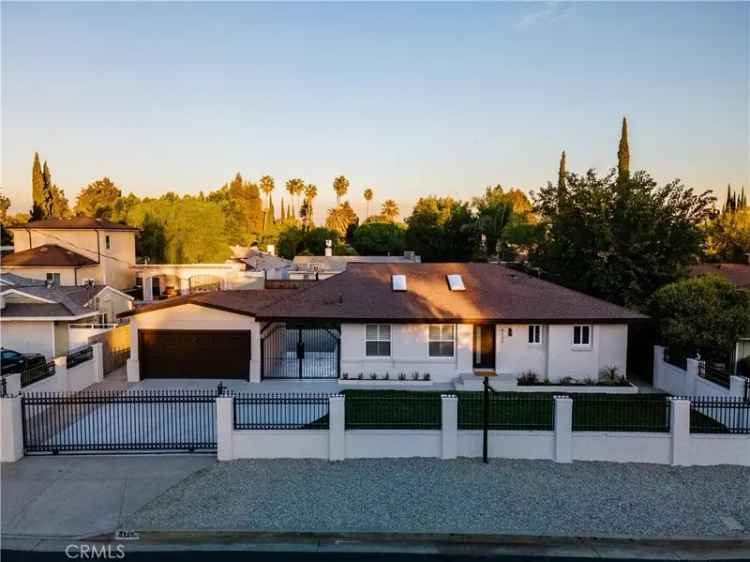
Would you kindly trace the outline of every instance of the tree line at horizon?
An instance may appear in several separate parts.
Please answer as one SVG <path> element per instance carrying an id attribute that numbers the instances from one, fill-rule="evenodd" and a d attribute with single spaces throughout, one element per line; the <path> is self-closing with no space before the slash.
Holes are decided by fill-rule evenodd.
<path id="1" fill-rule="evenodd" d="M 529 197 L 519 189 L 505 189 L 500 185 L 487 187 L 481 195 L 465 201 L 437 194 L 418 198 L 410 216 L 402 221 L 396 201 L 386 200 L 377 213 L 369 214 L 375 191 L 370 187 L 361 192 L 367 212 L 362 222 L 347 198 L 351 182 L 342 174 L 331 182 L 337 204 L 327 210 L 324 225 L 315 225 L 312 216 L 318 188 L 298 177 L 286 180 L 284 187 L 290 198 L 276 210 L 273 199 L 276 183 L 272 176 L 262 176 L 256 184 L 237 173 L 232 180 L 210 192 L 181 196 L 171 192 L 156 198 L 126 195 L 107 177 L 97 180 L 80 191 L 71 210 L 63 192 L 52 181 L 49 166 L 35 155 L 32 170 L 34 205 L 29 216 L 8 217 L 8 198 L 0 199 L 3 224 L 16 220 L 82 214 L 130 224 L 142 229 L 137 238 L 137 254 L 154 262 L 218 262 L 230 257 L 230 245 L 274 244 L 282 257 L 323 253 L 327 239 L 333 241 L 335 254 L 395 255 L 411 249 L 426 261 L 523 261 L 528 268 L 555 282 L 614 303 L 648 311 L 658 290 L 685 277 L 688 267 L 700 260 L 743 262 L 750 251 L 750 211 L 744 191 L 728 190 L 726 201 L 718 208 L 710 191 L 696 193 L 676 179 L 661 186 L 645 171 L 631 172 L 627 122 L 623 118 L 616 166 L 602 175 L 591 169 L 580 175 L 567 169 L 567 153 L 561 153 L 557 178 Z"/>

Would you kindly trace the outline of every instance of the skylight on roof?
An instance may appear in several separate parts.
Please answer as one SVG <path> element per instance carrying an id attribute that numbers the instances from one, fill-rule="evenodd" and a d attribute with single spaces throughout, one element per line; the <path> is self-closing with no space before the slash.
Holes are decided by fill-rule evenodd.
<path id="1" fill-rule="evenodd" d="M 457 274 L 450 274 L 446 276 L 451 291 L 465 291 L 466 289 L 461 275 Z"/>
<path id="2" fill-rule="evenodd" d="M 393 274 L 392 277 L 392 291 L 407 291 L 407 286 L 406 275 L 400 274 Z"/>

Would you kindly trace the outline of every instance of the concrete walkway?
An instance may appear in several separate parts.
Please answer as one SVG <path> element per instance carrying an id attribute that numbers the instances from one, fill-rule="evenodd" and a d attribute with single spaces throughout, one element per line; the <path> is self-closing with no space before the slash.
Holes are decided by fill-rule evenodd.
<path id="1" fill-rule="evenodd" d="M 1 522 L 3 539 L 9 536 L 44 536 L 48 537 L 81 536 L 113 531 L 119 527 L 121 521 L 193 473 L 216 463 L 215 455 L 142 455 L 138 456 L 48 456 L 26 457 L 15 464 L 1 464 Z"/>

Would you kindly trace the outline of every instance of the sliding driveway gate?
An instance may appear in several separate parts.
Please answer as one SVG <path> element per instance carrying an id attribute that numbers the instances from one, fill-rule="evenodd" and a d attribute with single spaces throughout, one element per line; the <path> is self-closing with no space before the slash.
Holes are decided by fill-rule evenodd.
<path id="1" fill-rule="evenodd" d="M 262 378 L 267 379 L 335 379 L 339 377 L 340 361 L 340 329 L 334 326 L 315 325 L 273 324 L 262 335 Z"/>
<path id="2" fill-rule="evenodd" d="M 137 452 L 210 452 L 216 450 L 215 405 L 217 391 L 178 391 L 162 392 L 134 391 L 125 392 L 35 393 L 23 394 L 21 400 L 22 408 L 24 449 L 26 454 L 120 453 Z"/>

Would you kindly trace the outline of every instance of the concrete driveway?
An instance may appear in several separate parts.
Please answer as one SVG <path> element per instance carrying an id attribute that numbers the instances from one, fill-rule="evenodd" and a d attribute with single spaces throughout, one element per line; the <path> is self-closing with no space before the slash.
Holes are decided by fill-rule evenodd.
<path id="1" fill-rule="evenodd" d="M 4 538 L 13 536 L 76 537 L 111 531 L 119 528 L 121 521 L 187 477 L 216 463 L 215 455 L 144 455 L 140 456 L 46 456 L 26 457 L 17 463 L 0 465 L 0 485 L 2 496 L 1 517 L 2 534 Z"/>

